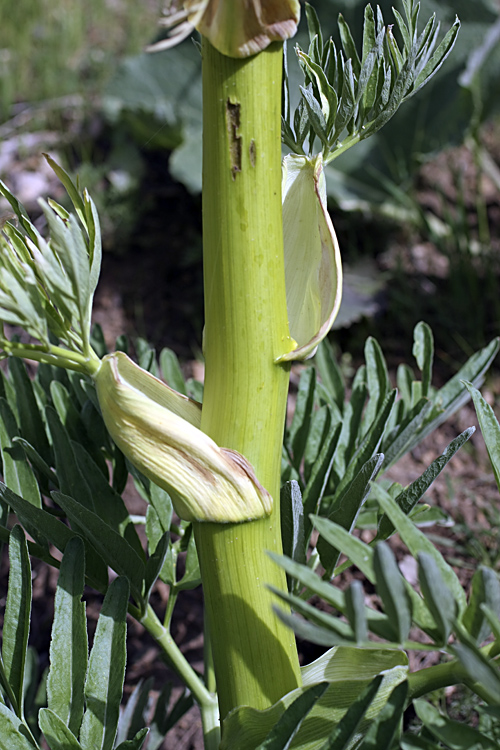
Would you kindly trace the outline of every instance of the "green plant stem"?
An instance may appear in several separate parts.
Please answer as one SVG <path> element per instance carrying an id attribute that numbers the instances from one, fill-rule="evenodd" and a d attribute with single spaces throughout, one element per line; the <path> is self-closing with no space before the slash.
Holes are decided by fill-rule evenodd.
<path id="1" fill-rule="evenodd" d="M 87 357 L 78 352 L 71 351 L 62 347 L 51 345 L 49 347 L 39 344 L 30 344 L 1 340 L 0 343 L 0 348 L 4 350 L 7 355 L 44 363 L 50 364 L 67 369 L 74 370 L 85 374 L 92 375 L 96 373 L 100 365 L 100 360 L 91 348 Z"/>
<path id="2" fill-rule="evenodd" d="M 448 662 L 419 670 L 409 674 L 408 679 L 409 688 L 408 697 L 408 703 L 426 694 L 439 689 L 460 683 L 465 684 L 481 696 L 481 686 L 474 683 L 469 674 L 457 659 L 453 659 Z M 498 651 L 498 645 L 495 641 L 481 648 L 481 651 L 485 657 L 496 658 Z"/>
<path id="3" fill-rule="evenodd" d="M 217 699 L 215 695 L 208 690 L 201 679 L 192 668 L 180 650 L 170 634 L 169 630 L 165 628 L 150 605 L 148 605 L 145 615 L 141 618 L 137 618 L 162 649 L 169 662 L 191 691 L 199 706 L 202 720 L 205 743 L 205 750 L 218 750 L 220 742 L 220 734 Z"/>
<path id="4" fill-rule="evenodd" d="M 270 705 L 301 683 L 294 636 L 271 609 L 277 601 L 267 587 L 268 583 L 286 591 L 285 573 L 266 556 L 266 550 L 281 552 L 279 501 L 281 451 L 288 385 L 288 367 L 273 364 L 276 357 L 292 348 L 287 321 L 282 230 L 280 113 L 281 103 L 282 46 L 276 43 L 255 57 L 237 60 L 221 55 L 203 40 L 203 208 L 206 376 L 201 426 L 219 445 L 241 451 L 253 465 L 258 478 L 275 499 L 271 517 L 241 524 L 196 524 L 195 529 L 222 719 L 234 707 L 244 704 L 262 709 Z"/>

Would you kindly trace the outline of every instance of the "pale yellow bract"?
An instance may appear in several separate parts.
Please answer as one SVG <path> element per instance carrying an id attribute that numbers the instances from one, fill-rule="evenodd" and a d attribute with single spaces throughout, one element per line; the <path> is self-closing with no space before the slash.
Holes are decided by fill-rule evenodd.
<path id="1" fill-rule="evenodd" d="M 105 424 L 116 444 L 136 468 L 170 494 L 176 512 L 183 520 L 222 523 L 237 523 L 268 516 L 272 509 L 272 498 L 257 480 L 252 466 L 241 454 L 229 449 L 221 448 L 208 436 L 199 429 L 201 414 L 200 405 L 175 391 L 133 362 L 121 351 L 104 357 L 98 371 L 94 376 L 98 398 Z"/>
<path id="2" fill-rule="evenodd" d="M 282 182 L 283 224 L 287 308 L 289 320 L 290 334 L 297 344 L 295 349 L 280 356 L 277 361 L 297 360 L 306 359 L 313 356 L 318 345 L 331 328 L 340 307 L 342 292 L 342 269 L 340 251 L 334 228 L 327 209 L 326 188 L 322 154 L 311 157 L 290 154 L 283 159 Z"/>

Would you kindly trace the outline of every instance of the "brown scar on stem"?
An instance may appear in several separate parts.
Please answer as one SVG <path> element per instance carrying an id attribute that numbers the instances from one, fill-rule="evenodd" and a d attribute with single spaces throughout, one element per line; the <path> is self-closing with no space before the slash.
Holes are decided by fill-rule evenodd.
<path id="1" fill-rule="evenodd" d="M 229 153 L 233 180 L 236 180 L 236 173 L 241 172 L 242 164 L 242 140 L 239 132 L 240 122 L 240 111 L 241 105 L 237 102 L 233 102 L 228 98 L 226 102 L 226 119 L 229 141 Z"/>
<path id="2" fill-rule="evenodd" d="M 249 149 L 249 153 L 250 163 L 252 167 L 255 167 L 256 163 L 256 144 L 254 139 L 251 139 Z"/>

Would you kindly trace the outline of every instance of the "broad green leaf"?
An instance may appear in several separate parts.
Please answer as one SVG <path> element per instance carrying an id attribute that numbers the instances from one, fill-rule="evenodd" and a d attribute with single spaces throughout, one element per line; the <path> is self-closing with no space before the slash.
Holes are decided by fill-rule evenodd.
<path id="1" fill-rule="evenodd" d="M 471 586 L 471 592 L 467 609 L 465 610 L 462 621 L 464 626 L 475 641 L 480 645 L 489 634 L 491 629 L 482 609 L 482 605 L 486 605 L 497 617 L 500 615 L 500 585 L 497 573 L 490 568 L 482 566 L 473 574 Z"/>
<path id="2" fill-rule="evenodd" d="M 52 544 L 58 549 L 63 552 L 69 540 L 76 535 L 82 535 L 70 529 L 53 515 L 45 510 L 36 508 L 21 497 L 12 492 L 0 482 L 0 497 L 10 505 L 24 525 L 31 524 Z M 91 585 L 101 591 L 106 591 L 108 581 L 107 566 L 88 541 L 84 538 L 86 566 L 86 575 Z"/>
<path id="3" fill-rule="evenodd" d="M 354 739 L 357 744 L 372 720 L 380 711 L 395 686 L 406 679 L 408 659 L 402 651 L 378 649 L 362 649 L 338 647 L 330 650 L 312 664 L 302 668 L 303 687 L 293 691 L 268 709 L 261 711 L 247 707 L 240 707 L 231 712 L 224 722 L 220 750 L 255 750 L 283 714 L 285 710 L 307 687 L 327 681 L 331 684 L 303 721 L 298 732 L 290 743 L 290 750 L 319 750 L 357 697 L 361 694 L 379 673 L 383 676 L 381 685 L 359 725 L 359 730 Z"/>
<path id="4" fill-rule="evenodd" d="M 33 388 L 33 384 L 27 373 L 25 364 L 20 359 L 13 357 L 9 359 L 9 370 L 16 395 L 18 414 L 18 422 L 22 437 L 28 442 L 36 446 L 37 451 L 46 462 L 50 464 L 51 460 L 51 452 L 44 424 Z"/>
<path id="5" fill-rule="evenodd" d="M 352 535 L 342 527 L 329 520 L 316 516 L 312 520 L 315 527 L 326 541 L 333 547 L 338 549 L 350 559 L 373 585 L 375 582 L 375 575 L 373 567 L 373 550 L 358 538 Z"/>
<path id="6" fill-rule="evenodd" d="M 40 481 L 44 478 L 52 483 L 56 487 L 60 486 L 57 476 L 47 463 L 43 459 L 35 448 L 27 441 L 20 437 L 16 437 L 12 441 L 21 446 L 32 465 L 38 470 Z"/>
<path id="7" fill-rule="evenodd" d="M 351 740 L 356 733 L 360 723 L 373 700 L 382 682 L 382 678 L 380 675 L 375 677 L 369 685 L 356 697 L 339 723 L 334 729 L 324 745 L 318 750 L 348 750 L 351 746 Z"/>
<path id="8" fill-rule="evenodd" d="M 125 576 L 130 583 L 132 593 L 138 604 L 141 602 L 145 569 L 144 563 L 127 541 L 110 527 L 106 525 L 100 517 L 70 497 L 60 492 L 51 493 L 55 502 L 62 507 L 67 514 L 72 526 L 76 528 L 78 534 L 84 536 L 99 553 L 104 561 L 120 575 Z"/>
<path id="9" fill-rule="evenodd" d="M 315 526 L 323 537 L 333 546 L 341 550 L 358 568 L 372 584 L 375 584 L 375 574 L 373 566 L 373 549 L 349 533 L 344 529 L 325 519 L 316 516 L 313 520 Z M 434 620 L 425 603 L 411 585 L 407 584 L 406 589 L 411 601 L 414 622 L 426 632 L 433 635 L 436 633 Z M 377 489 L 377 485 L 373 485 L 373 489 Z M 388 637 L 384 633 L 382 637 Z"/>
<path id="10" fill-rule="evenodd" d="M 431 329 L 425 322 L 419 322 L 414 330 L 414 342 L 412 351 L 422 375 L 422 397 L 426 398 L 429 394 L 432 378 L 432 372 L 434 352 L 433 334 Z"/>
<path id="11" fill-rule="evenodd" d="M 297 596 L 285 593 L 280 589 L 270 586 L 270 590 L 278 597 L 289 604 L 294 611 L 304 616 L 308 621 L 313 623 L 326 631 L 331 631 L 337 635 L 332 641 L 328 640 L 328 644 L 333 643 L 335 644 L 339 642 L 339 636 L 341 641 L 354 641 L 353 629 L 339 618 L 321 610 Z M 298 633 L 297 626 L 300 627 L 302 621 L 286 612 L 282 612 L 277 606 L 276 611 L 279 617 Z M 347 612 L 347 606 L 344 599 L 344 608 Z"/>
<path id="12" fill-rule="evenodd" d="M 401 740 L 400 743 L 401 750 L 442 750 L 442 746 L 440 743 L 439 745 L 426 738 L 407 733 Z"/>
<path id="13" fill-rule="evenodd" d="M 170 540 L 168 532 L 165 532 L 161 537 L 153 553 L 146 561 L 144 588 L 144 601 L 148 602 L 153 587 L 161 572 L 167 556 Z"/>
<path id="14" fill-rule="evenodd" d="M 496 750 L 497 744 L 477 730 L 467 725 L 463 722 L 452 721 L 447 717 L 442 715 L 439 710 L 426 701 L 420 699 L 413 702 L 416 712 L 419 719 L 423 722 L 425 727 L 439 740 L 444 743 L 451 750 Z"/>
<path id="15" fill-rule="evenodd" d="M 150 700 L 150 692 L 154 682 L 154 678 L 150 677 L 145 680 L 140 679 L 134 688 L 120 714 L 115 744 L 118 745 L 125 740 L 133 738 L 139 730 L 143 728 L 145 723 L 144 715 Z"/>
<path id="16" fill-rule="evenodd" d="M 345 593 L 346 613 L 354 633 L 355 637 L 356 643 L 362 644 L 368 641 L 368 632 L 367 621 L 365 612 L 364 595 L 363 587 L 360 581 L 353 581 Z"/>
<path id="17" fill-rule="evenodd" d="M 389 434 L 383 442 L 381 450 L 384 454 L 385 458 L 384 463 L 384 471 L 394 464 L 404 455 L 409 452 L 418 439 L 419 432 L 432 411 L 433 406 L 431 402 L 425 399 L 420 399 L 399 423 Z M 396 407 L 402 402 L 396 402 Z"/>
<path id="18" fill-rule="evenodd" d="M 195 588 L 201 583 L 201 575 L 195 540 L 192 525 L 189 525 L 182 538 L 180 547 L 182 551 L 186 551 L 184 576 L 175 584 L 178 591 L 183 590 L 187 590 Z"/>
<path id="19" fill-rule="evenodd" d="M 147 728 L 143 728 L 137 732 L 134 738 L 125 741 L 119 744 L 116 748 L 116 750 L 141 750 L 142 747 L 150 730 Z"/>
<path id="20" fill-rule="evenodd" d="M 342 374 L 331 347 L 328 341 L 324 340 L 318 347 L 315 357 L 314 363 L 320 375 L 322 383 L 330 395 L 334 403 L 337 405 L 338 409 L 342 411 L 344 407 L 345 388 Z"/>
<path id="21" fill-rule="evenodd" d="M 309 713 L 311 709 L 316 702 L 324 693 L 328 686 L 328 681 L 311 686 L 301 693 L 284 712 L 269 733 L 264 741 L 255 750 L 286 750 L 290 746 L 290 742 L 296 733 L 305 716 Z"/>
<path id="22" fill-rule="evenodd" d="M 70 198 L 81 221 L 85 226 L 85 210 L 83 200 L 76 186 L 68 173 L 48 154 L 44 154 L 44 156 L 49 165 L 63 185 Z"/>
<path id="23" fill-rule="evenodd" d="M 153 506 L 148 506 L 146 514 L 146 520 L 145 529 L 148 542 L 149 555 L 153 555 L 163 536 L 169 533 L 170 525 L 165 528 L 158 514 Z M 163 564 L 159 574 L 160 579 L 170 586 L 175 585 L 176 580 L 177 549 L 174 545 L 170 544 Z"/>
<path id="24" fill-rule="evenodd" d="M 394 688 L 386 703 L 382 708 L 379 714 L 369 728 L 364 740 L 359 750 L 379 750 L 382 748 L 390 748 L 395 737 L 398 734 L 404 712 L 408 690 L 408 682 L 402 682 Z"/>
<path id="25" fill-rule="evenodd" d="M 442 455 L 435 459 L 425 471 L 394 499 L 397 504 L 406 515 L 410 513 L 436 478 L 459 449 L 472 435 L 476 429 L 468 428 L 450 443 L 445 450 Z M 387 539 L 394 531 L 394 527 L 387 515 L 384 513 L 380 520 L 376 538 L 379 540 Z"/>
<path id="26" fill-rule="evenodd" d="M 174 352 L 171 349 L 165 348 L 160 352 L 159 361 L 160 368 L 164 381 L 172 388 L 183 395 L 187 395 L 185 380 L 180 367 L 178 359 Z"/>
<path id="27" fill-rule="evenodd" d="M 442 577 L 444 584 L 450 591 L 458 606 L 458 615 L 462 614 L 466 607 L 466 596 L 458 578 L 453 570 L 445 561 L 436 548 L 405 514 L 385 490 L 378 485 L 373 485 L 373 492 L 382 509 L 388 516 L 413 556 L 417 557 L 419 553 L 427 553 L 434 561 Z"/>
<path id="28" fill-rule="evenodd" d="M 472 397 L 482 435 L 485 442 L 497 485 L 500 491 L 500 426 L 492 408 L 485 400 L 481 394 L 471 383 L 464 381 L 464 383 Z"/>
<path id="29" fill-rule="evenodd" d="M 469 381 L 475 387 L 479 387 L 483 381 L 486 372 L 497 355 L 500 345 L 500 339 L 494 339 L 489 345 L 473 355 L 461 369 L 438 391 L 434 395 L 432 400 L 435 406 L 432 417 L 419 436 L 420 441 L 445 421 L 463 405 L 469 400 L 469 393 L 462 381 Z"/>
<path id="30" fill-rule="evenodd" d="M 125 578 L 119 577 L 110 584 L 100 614 L 94 638 L 85 685 L 85 693 L 86 709 L 81 726 L 80 741 L 83 750 L 112 750 L 116 734 L 125 673 L 126 653 L 126 618 L 129 594 L 129 585 Z"/>
<path id="31" fill-rule="evenodd" d="M 90 437 L 87 431 L 86 425 L 82 417 L 83 413 L 94 407 L 89 403 L 87 408 L 82 409 L 82 415 L 70 394 L 67 388 L 61 383 L 57 381 L 52 381 L 50 390 L 53 404 L 66 431 L 71 441 L 82 445 L 90 454 L 103 475 L 108 476 L 108 471 L 105 459 L 100 449 Z"/>
<path id="32" fill-rule="evenodd" d="M 322 447 L 319 455 L 312 468 L 311 474 L 307 485 L 303 494 L 304 514 L 304 535 L 307 544 L 312 530 L 310 515 L 318 512 L 326 490 L 333 464 L 335 450 L 341 430 L 341 426 L 337 424 L 337 427 L 332 427 L 329 434 Z"/>
<path id="33" fill-rule="evenodd" d="M 42 708 L 39 713 L 39 724 L 45 738 L 51 750 L 83 750 L 76 737 L 57 714 L 48 708 Z"/>
<path id="34" fill-rule="evenodd" d="M 304 519 L 302 498 L 299 485 L 296 481 L 289 481 L 281 488 L 280 499 L 281 529 L 282 534 L 283 552 L 289 557 L 299 563 L 306 563 L 306 555 L 304 529 Z"/>
<path id="35" fill-rule="evenodd" d="M 352 482 L 347 491 L 339 502 L 333 504 L 328 511 L 328 519 L 350 532 L 354 527 L 359 513 L 369 494 L 371 486 L 371 481 L 375 479 L 382 464 L 384 458 L 382 454 L 376 454 L 373 458 L 369 459 Z M 319 539 L 317 545 L 323 567 L 331 574 L 339 559 L 340 551 L 328 544 L 324 538 Z"/>
<path id="36" fill-rule="evenodd" d="M 335 493 L 335 503 L 341 503 L 344 496 L 348 490 L 353 479 L 360 471 L 365 463 L 377 453 L 393 407 L 397 393 L 395 389 L 386 396 L 381 408 L 348 464 L 347 469 L 338 486 Z"/>
<path id="37" fill-rule="evenodd" d="M 370 427 L 379 413 L 386 398 L 390 390 L 390 381 L 386 361 L 379 343 L 373 337 L 369 337 L 365 344 L 364 354 L 365 358 L 369 399 L 364 418 L 364 424 L 367 430 Z"/>
<path id="38" fill-rule="evenodd" d="M 11 530 L 9 548 L 9 576 L 2 635 L 2 658 L 5 675 L 11 689 L 16 702 L 14 708 L 20 717 L 23 715 L 24 675 L 28 639 L 30 628 L 31 603 L 32 597 L 31 568 L 25 536 L 21 527 L 17 525 Z"/>
<path id="39" fill-rule="evenodd" d="M 22 720 L 20 719 L 0 701 L 0 750 L 33 750 L 34 747 L 29 738 L 29 730 Z"/>
<path id="40" fill-rule="evenodd" d="M 367 388 L 365 378 L 366 369 L 363 365 L 358 370 L 354 379 L 350 399 L 344 407 L 342 428 L 337 448 L 335 454 L 334 467 L 334 471 L 339 483 L 346 471 L 346 467 L 350 462 L 356 448 L 360 432 L 360 427 L 362 420 L 363 410 L 367 394 Z"/>
<path id="41" fill-rule="evenodd" d="M 84 685 L 87 668 L 88 650 L 85 610 L 85 604 L 81 599 L 83 594 L 85 565 L 83 541 L 77 537 L 72 537 L 66 546 L 61 564 L 54 605 L 54 619 L 52 629 L 50 649 L 50 665 L 47 681 L 48 709 L 55 714 L 74 736 L 78 736 L 84 708 Z M 51 727 L 53 722 L 47 719 Z"/>
<path id="42" fill-rule="evenodd" d="M 313 412 L 309 431 L 303 457 L 303 474 L 306 485 L 310 479 L 312 468 L 319 455 L 322 447 L 330 432 L 330 428 L 332 424 L 332 407 L 326 403 L 317 410 Z M 338 414 L 339 419 L 335 421 L 340 421 L 340 414 Z"/>
<path id="43" fill-rule="evenodd" d="M 94 511 L 94 501 L 87 482 L 80 469 L 68 434 L 57 413 L 52 407 L 48 406 L 46 410 L 47 421 L 52 439 L 54 448 L 57 474 L 61 492 L 74 498 L 83 506 Z"/>
<path id="44" fill-rule="evenodd" d="M 134 525 L 122 498 L 110 485 L 91 457 L 81 444 L 72 442 L 73 451 L 79 467 L 88 484 L 94 503 L 96 514 L 100 516 L 107 525 L 127 540 L 138 556 L 144 560 L 143 548 Z"/>
<path id="45" fill-rule="evenodd" d="M 330 583 L 321 578 L 306 565 L 301 565 L 286 557 L 269 552 L 269 556 L 286 571 L 289 576 L 294 578 L 308 589 L 308 593 L 315 594 L 341 612 L 345 613 L 345 602 L 344 593 Z M 365 612 L 370 631 L 381 637 L 386 637 L 387 627 L 387 617 L 380 612 L 366 607 Z"/>
<path id="46" fill-rule="evenodd" d="M 412 609 L 405 582 L 396 562 L 395 556 L 389 546 L 383 543 L 378 543 L 375 548 L 373 561 L 373 565 L 376 579 L 376 590 L 382 601 L 384 611 L 388 617 L 390 625 L 395 631 L 395 640 L 402 644 L 407 638 L 412 624 Z"/>
<path id="47" fill-rule="evenodd" d="M 457 604 L 452 592 L 444 582 L 440 569 L 436 563 L 435 558 L 424 552 L 418 553 L 418 564 L 420 588 L 425 601 L 434 618 L 440 634 L 443 645 L 447 642 L 453 626 L 457 608 Z"/>
<path id="48" fill-rule="evenodd" d="M 496 666 L 486 658 L 479 648 L 474 643 L 471 639 L 466 639 L 466 634 L 460 633 L 460 642 L 456 643 L 449 647 L 450 651 L 456 655 L 468 674 L 472 683 L 478 683 L 481 687 L 483 693 L 485 692 L 490 696 L 490 700 L 496 704 L 500 703 L 500 672 Z"/>
<path id="49" fill-rule="evenodd" d="M 302 374 L 300 378 L 294 413 L 290 427 L 288 436 L 293 456 L 293 463 L 296 468 L 299 467 L 303 457 L 311 422 L 315 395 L 316 381 L 316 374 L 314 368 L 308 368 Z"/>
<path id="50" fill-rule="evenodd" d="M 0 447 L 3 465 L 2 471 L 5 484 L 15 493 L 21 495 L 33 505 L 39 508 L 41 507 L 41 497 L 35 477 L 31 468 L 27 462 L 24 452 L 21 447 L 14 442 L 14 438 L 20 436 L 14 415 L 5 399 L 0 398 Z"/>

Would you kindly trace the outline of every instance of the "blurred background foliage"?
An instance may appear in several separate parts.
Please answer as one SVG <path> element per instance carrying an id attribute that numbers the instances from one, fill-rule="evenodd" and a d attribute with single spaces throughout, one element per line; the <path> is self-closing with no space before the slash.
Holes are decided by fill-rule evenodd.
<path id="1" fill-rule="evenodd" d="M 161 2 L 134 3 L 129 0 L 73 2 L 66 0 L 3 0 L 0 30 L 0 175 L 19 193 L 29 171 L 28 198 L 40 191 L 40 162 L 36 157 L 43 149 L 55 153 L 90 189 L 101 211 L 112 276 L 119 285 L 130 333 L 140 333 L 159 345 L 176 346 L 186 357 L 199 347 L 202 323 L 200 211 L 201 163 L 201 59 L 192 39 L 171 50 L 150 55 L 141 50 L 158 37 L 156 21 L 161 11 Z M 458 16 L 463 24 L 455 48 L 436 78 L 404 106 L 384 129 L 337 159 L 326 168 L 330 206 L 346 265 L 346 289 L 335 336 L 343 351 L 355 355 L 369 333 L 384 341 L 388 357 L 409 355 L 400 347 L 417 321 L 424 318 L 434 326 L 438 356 L 452 369 L 455 361 L 500 332 L 499 268 L 500 188 L 500 3 L 496 0 L 421 0 L 421 19 L 436 12 L 444 33 Z M 324 31 L 339 41 L 337 18 L 340 11 L 361 44 L 365 0 L 314 0 Z M 291 92 L 303 81 L 293 48 L 296 43 L 307 49 L 307 30 L 304 19 L 297 37 L 287 47 Z M 392 0 L 379 0 L 386 23 L 392 23 Z M 182 285 L 183 293 L 177 303 L 164 302 Z"/>

